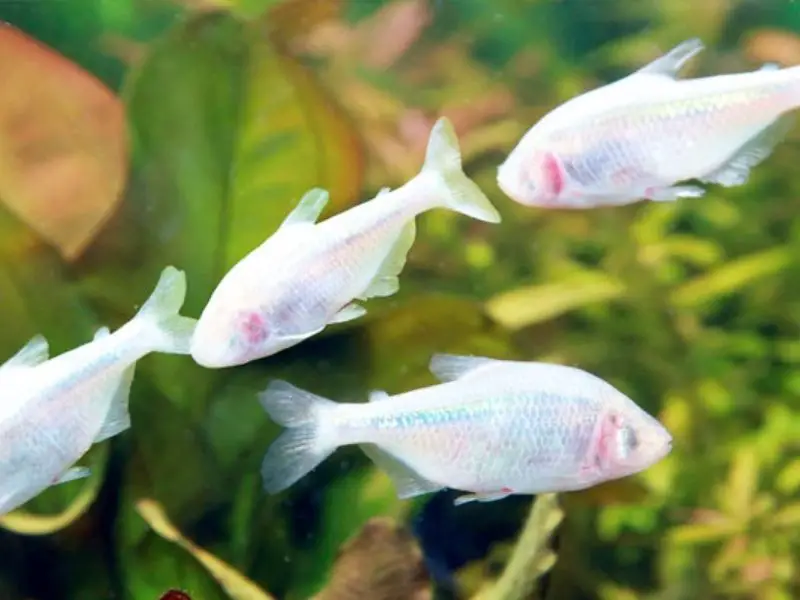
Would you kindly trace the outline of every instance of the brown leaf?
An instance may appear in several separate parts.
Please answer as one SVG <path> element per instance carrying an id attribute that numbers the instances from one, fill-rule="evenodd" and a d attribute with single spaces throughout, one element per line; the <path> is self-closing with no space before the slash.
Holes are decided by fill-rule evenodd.
<path id="1" fill-rule="evenodd" d="M 424 567 L 422 554 L 411 534 L 389 518 L 373 518 L 366 523 L 359 534 L 344 544 L 335 563 L 329 583 L 313 600 L 430 600 L 432 593 L 427 573 Z"/>
<path id="2" fill-rule="evenodd" d="M 745 45 L 745 51 L 748 57 L 755 62 L 774 62 L 787 66 L 800 64 L 800 36 L 786 31 L 763 29 L 750 36 Z"/>
<path id="3" fill-rule="evenodd" d="M 1 25 L 0 30 L 0 61 L 3 65 L 4 82 L 0 89 L 0 200 L 17 217 L 58 250 L 63 258 L 73 261 L 80 255 L 118 204 L 127 174 L 127 142 L 123 107 L 114 94 L 95 78 L 64 58 L 9 25 Z"/>

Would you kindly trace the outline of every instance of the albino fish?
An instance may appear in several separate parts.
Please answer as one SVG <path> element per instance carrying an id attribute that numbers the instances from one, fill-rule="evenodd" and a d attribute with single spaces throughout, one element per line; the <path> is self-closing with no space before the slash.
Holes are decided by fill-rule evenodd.
<path id="1" fill-rule="evenodd" d="M 420 173 L 400 188 L 392 191 L 384 190 L 375 198 L 316 224 L 328 200 L 327 193 L 319 189 L 309 191 L 271 237 L 236 264 L 220 282 L 202 313 L 191 346 L 191 355 L 198 364 L 211 368 L 230 367 L 272 355 L 317 334 L 330 324 L 351 321 L 367 312 L 356 300 L 393 295 L 399 288 L 398 278 L 415 238 L 415 216 L 436 207 L 445 207 L 483 221 L 497 223 L 502 219 L 487 197 L 463 172 L 457 138 L 449 121 L 443 118 L 438 120 L 431 131 L 424 164 Z"/>
<path id="2" fill-rule="evenodd" d="M 496 500 L 511 495 L 577 490 L 641 471 L 663 458 L 671 450 L 671 437 L 664 427 L 613 386 L 586 371 L 567 366 L 452 355 L 435 355 L 430 364 L 431 371 L 443 383 L 393 396 L 380 391 L 372 392 L 369 403 L 339 404 L 299 389 L 283 381 L 272 382 L 258 397 L 272 419 L 287 428 L 267 451 L 261 467 L 265 490 L 272 494 L 291 486 L 342 445 L 359 444 L 367 455 L 390 476 L 401 499 L 449 488 L 465 491 L 454 503 Z"/>
<path id="3" fill-rule="evenodd" d="M 104 327 L 97 331 L 92 341 L 48 360 L 48 344 L 44 337 L 36 336 L 0 367 L 0 506 L 0 514 L 5 514 L 23 504 L 50 486 L 89 476 L 89 468 L 72 466 L 94 445 L 130 428 L 128 398 L 136 361 L 141 357 L 154 351 L 187 355 L 195 320 L 178 315 L 186 292 L 185 274 L 171 266 L 163 271 L 155 290 L 133 319 L 113 333 Z"/>
<path id="4" fill-rule="evenodd" d="M 676 78 L 683 65 L 703 49 L 701 40 L 691 39 L 621 80 L 577 96 L 551 111 L 528 131 L 498 169 L 497 183 L 507 196 L 524 205 L 557 208 L 588 208 L 604 205 L 624 205 L 641 200 L 672 201 L 682 197 L 701 197 L 705 192 L 702 186 L 680 183 L 691 180 L 731 187 L 746 183 L 751 169 L 765 159 L 789 130 L 793 118 L 789 113 L 800 105 L 800 66 L 782 69 L 769 64 L 756 71 L 691 79 Z"/>

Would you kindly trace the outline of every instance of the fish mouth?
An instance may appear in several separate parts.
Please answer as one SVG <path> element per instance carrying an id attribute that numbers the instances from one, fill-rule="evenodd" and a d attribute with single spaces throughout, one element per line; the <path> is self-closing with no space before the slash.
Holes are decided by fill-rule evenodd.
<path id="1" fill-rule="evenodd" d="M 496 179 L 497 185 L 504 194 L 515 201 L 522 203 L 522 202 L 514 191 L 512 186 L 513 178 L 509 170 L 508 162 L 505 162 L 498 167 Z"/>

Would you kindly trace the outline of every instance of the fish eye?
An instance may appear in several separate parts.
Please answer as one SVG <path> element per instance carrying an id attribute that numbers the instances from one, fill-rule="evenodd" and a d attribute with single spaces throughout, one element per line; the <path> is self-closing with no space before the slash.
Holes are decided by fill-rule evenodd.
<path id="1" fill-rule="evenodd" d="M 621 457 L 624 458 L 628 457 L 638 447 L 639 443 L 638 437 L 633 429 L 629 426 L 624 426 L 619 430 L 618 437 L 618 449 Z"/>

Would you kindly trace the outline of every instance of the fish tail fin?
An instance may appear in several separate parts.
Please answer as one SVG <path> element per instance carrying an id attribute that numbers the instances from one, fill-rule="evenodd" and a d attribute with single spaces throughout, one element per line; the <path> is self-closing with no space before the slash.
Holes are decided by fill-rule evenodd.
<path id="1" fill-rule="evenodd" d="M 490 201 L 477 185 L 464 173 L 458 140 L 451 122 L 443 117 L 436 122 L 430 134 L 422 173 L 434 176 L 439 184 L 436 194 L 443 194 L 442 204 L 448 208 L 481 221 L 496 223 L 501 222 L 501 216 Z"/>
<path id="2" fill-rule="evenodd" d="M 197 323 L 196 319 L 182 316 L 178 314 L 184 303 L 186 291 L 186 280 L 185 273 L 172 266 L 167 266 L 162 272 L 158 282 L 153 292 L 138 312 L 134 321 L 145 327 L 148 344 L 153 350 L 165 353 L 178 354 L 189 354 L 191 339 Z"/>
<path id="3" fill-rule="evenodd" d="M 284 381 L 275 380 L 258 396 L 261 404 L 273 421 L 287 427 L 270 446 L 263 459 L 261 470 L 263 486 L 267 493 L 274 494 L 286 489 L 314 469 L 338 447 L 334 431 L 330 426 L 329 413 L 337 408 L 337 403 L 300 389 Z"/>

